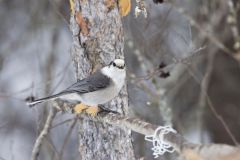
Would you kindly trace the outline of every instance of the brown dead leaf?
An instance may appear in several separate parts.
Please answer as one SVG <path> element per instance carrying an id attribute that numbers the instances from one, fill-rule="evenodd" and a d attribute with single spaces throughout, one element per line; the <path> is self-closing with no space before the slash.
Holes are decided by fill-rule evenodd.
<path id="1" fill-rule="evenodd" d="M 86 36 L 87 34 L 88 36 L 89 32 L 88 26 L 85 19 L 83 18 L 82 14 L 78 11 L 76 11 L 76 21 L 78 24 L 81 30 L 81 33 Z"/>

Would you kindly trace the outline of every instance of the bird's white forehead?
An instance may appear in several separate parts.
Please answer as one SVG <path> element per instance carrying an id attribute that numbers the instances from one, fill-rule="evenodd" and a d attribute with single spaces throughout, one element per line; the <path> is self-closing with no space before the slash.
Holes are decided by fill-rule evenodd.
<path id="1" fill-rule="evenodd" d="M 114 61 L 117 66 L 124 66 L 125 64 L 124 60 L 122 59 L 115 59 Z"/>

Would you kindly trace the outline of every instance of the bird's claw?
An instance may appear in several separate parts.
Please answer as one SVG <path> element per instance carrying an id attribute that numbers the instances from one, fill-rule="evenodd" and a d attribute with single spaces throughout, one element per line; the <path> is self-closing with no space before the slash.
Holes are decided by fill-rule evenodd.
<path id="1" fill-rule="evenodd" d="M 99 113 L 100 109 L 98 106 L 91 106 L 86 109 L 86 113 L 93 117 L 94 117 Z"/>
<path id="2" fill-rule="evenodd" d="M 105 113 L 112 113 L 119 114 L 118 112 L 114 111 L 104 108 L 104 106 L 88 106 L 82 103 L 79 103 L 81 104 L 78 104 L 74 107 L 73 112 L 74 113 L 79 114 L 83 112 L 84 111 L 91 116 L 94 117 L 99 113 L 101 112 L 102 114 L 102 112 Z"/>
<path id="3" fill-rule="evenodd" d="M 88 106 L 83 104 L 84 103 L 79 103 L 81 104 L 77 104 L 74 108 L 74 113 L 79 114 L 81 113 L 88 108 Z"/>

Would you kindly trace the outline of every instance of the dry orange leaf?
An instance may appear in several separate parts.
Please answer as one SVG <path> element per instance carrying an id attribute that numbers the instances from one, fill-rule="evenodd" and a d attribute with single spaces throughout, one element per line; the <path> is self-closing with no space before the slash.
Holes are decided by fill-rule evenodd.
<path id="1" fill-rule="evenodd" d="M 129 11 L 130 13 L 131 7 L 131 0 L 119 0 L 119 7 L 121 16 L 125 16 L 128 15 Z"/>
<path id="2" fill-rule="evenodd" d="M 83 35 L 88 35 L 89 33 L 88 27 L 86 22 L 85 19 L 84 19 L 79 11 L 77 11 L 76 14 L 76 21 L 80 27 L 81 31 Z"/>

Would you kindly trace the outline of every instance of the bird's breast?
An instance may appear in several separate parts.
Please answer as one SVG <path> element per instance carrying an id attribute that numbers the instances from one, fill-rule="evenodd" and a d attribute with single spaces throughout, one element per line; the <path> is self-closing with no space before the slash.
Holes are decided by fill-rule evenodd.
<path id="1" fill-rule="evenodd" d="M 82 103 L 86 104 L 84 105 L 95 106 L 101 104 L 103 104 L 111 100 L 118 95 L 118 94 L 120 90 L 116 85 L 110 85 L 109 87 L 99 90 L 92 92 L 81 94 Z"/>

